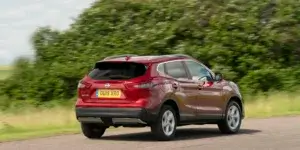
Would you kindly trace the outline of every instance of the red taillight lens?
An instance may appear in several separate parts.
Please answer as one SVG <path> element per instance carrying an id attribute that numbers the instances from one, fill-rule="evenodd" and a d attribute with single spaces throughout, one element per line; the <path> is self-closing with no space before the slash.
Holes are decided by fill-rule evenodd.
<path id="1" fill-rule="evenodd" d="M 91 84 L 83 81 L 79 81 L 78 85 L 78 89 L 83 89 L 88 88 L 92 85 Z"/>
<path id="2" fill-rule="evenodd" d="M 125 86 L 129 89 L 148 89 L 152 88 L 154 84 L 153 83 L 152 81 L 145 81 L 141 82 L 137 82 L 125 83 Z"/>
<path id="3" fill-rule="evenodd" d="M 83 85 L 80 81 L 78 84 L 78 87 L 79 89 L 84 88 L 86 87 L 84 83 Z"/>
<path id="4" fill-rule="evenodd" d="M 79 96 L 83 99 L 86 99 L 90 97 L 90 89 L 89 91 L 90 86 L 92 85 L 83 81 L 80 81 L 78 84 L 78 92 Z"/>
<path id="5" fill-rule="evenodd" d="M 143 89 L 147 89 L 152 88 L 154 84 L 151 82 L 145 82 L 147 83 L 142 83 L 134 85 L 133 87 L 136 88 Z"/>

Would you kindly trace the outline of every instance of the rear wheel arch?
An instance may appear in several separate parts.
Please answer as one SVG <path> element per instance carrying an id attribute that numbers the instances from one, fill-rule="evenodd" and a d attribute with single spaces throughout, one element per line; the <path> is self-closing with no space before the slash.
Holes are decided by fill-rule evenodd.
<path id="1" fill-rule="evenodd" d="M 165 100 L 163 104 L 162 103 L 161 108 L 166 105 L 170 106 L 175 110 L 176 114 L 177 121 L 180 121 L 180 113 L 178 105 L 175 100 L 170 99 L 166 99 L 168 100 Z"/>

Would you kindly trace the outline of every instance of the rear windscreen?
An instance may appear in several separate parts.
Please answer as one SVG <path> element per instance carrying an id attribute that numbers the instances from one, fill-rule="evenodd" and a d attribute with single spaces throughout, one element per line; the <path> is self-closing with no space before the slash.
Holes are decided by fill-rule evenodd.
<path id="1" fill-rule="evenodd" d="M 97 62 L 94 68 L 88 75 L 91 78 L 97 80 L 123 80 L 135 78 L 140 76 L 144 75 L 146 71 L 146 67 L 144 64 L 129 62 L 104 62 L 99 62 L 98 64 Z"/>

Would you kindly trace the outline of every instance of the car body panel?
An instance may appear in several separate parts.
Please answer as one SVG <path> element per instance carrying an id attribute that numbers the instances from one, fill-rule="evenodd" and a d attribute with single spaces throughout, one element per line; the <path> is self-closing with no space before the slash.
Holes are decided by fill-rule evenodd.
<path id="1" fill-rule="evenodd" d="M 124 80 L 101 80 L 93 79 L 87 75 L 79 82 L 84 88 L 79 87 L 78 92 L 78 98 L 76 104 L 76 109 L 80 110 L 76 116 L 79 117 L 83 117 L 80 113 L 85 111 L 85 114 L 96 115 L 91 117 L 105 117 L 114 118 L 113 114 L 119 114 L 123 110 L 131 114 L 138 114 L 135 116 L 148 116 L 141 118 L 148 125 L 155 120 L 159 113 L 161 108 L 165 103 L 170 101 L 174 102 L 178 109 L 178 113 L 180 117 L 179 122 L 184 122 L 187 124 L 200 122 L 207 119 L 214 120 L 222 119 L 225 113 L 226 107 L 229 101 L 233 99 L 241 101 L 243 117 L 244 117 L 243 99 L 237 85 L 233 82 L 224 80 L 216 81 L 207 80 L 207 81 L 194 80 L 192 73 L 186 62 L 192 61 L 204 66 L 213 79 L 216 75 L 208 68 L 200 62 L 188 56 L 177 56 L 167 55 L 165 56 L 140 56 L 116 58 L 98 61 L 97 63 L 137 63 L 145 65 L 146 71 L 140 76 Z M 166 67 L 166 63 L 179 62 L 183 64 L 184 68 L 176 72 L 185 71 L 187 76 L 184 78 L 176 78 L 169 75 Z M 95 93 L 97 89 L 116 89 L 121 90 L 121 96 L 118 98 L 98 98 Z M 99 113 L 95 113 L 94 111 L 85 110 L 85 108 L 92 108 L 99 111 Z M 105 110 L 111 113 L 106 113 L 99 110 Z M 143 110 L 136 110 L 140 108 Z M 132 113 L 133 110 L 137 112 Z M 100 116 L 104 114 L 106 116 Z M 112 116 L 107 116 L 109 114 Z"/>

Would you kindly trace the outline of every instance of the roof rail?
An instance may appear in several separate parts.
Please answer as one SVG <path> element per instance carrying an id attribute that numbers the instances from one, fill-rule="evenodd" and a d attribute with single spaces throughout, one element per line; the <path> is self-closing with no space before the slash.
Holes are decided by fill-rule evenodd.
<path id="1" fill-rule="evenodd" d="M 178 57 L 189 58 L 193 58 L 191 56 L 184 54 L 169 54 L 171 55 L 167 55 L 165 56 L 174 57 Z"/>
<path id="2" fill-rule="evenodd" d="M 131 54 L 124 54 L 122 55 L 115 55 L 106 57 L 102 60 L 107 60 L 117 58 L 128 57 L 132 57 L 137 56 L 139 55 Z"/>

